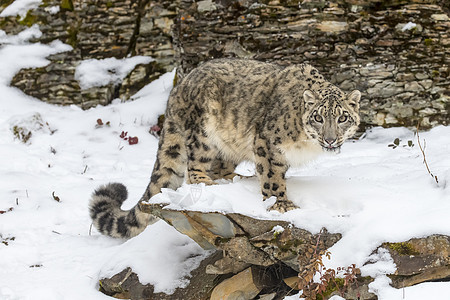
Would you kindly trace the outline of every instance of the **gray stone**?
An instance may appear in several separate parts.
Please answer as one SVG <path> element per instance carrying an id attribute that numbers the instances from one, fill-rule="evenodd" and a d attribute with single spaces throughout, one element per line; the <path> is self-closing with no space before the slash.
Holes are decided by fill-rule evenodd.
<path id="1" fill-rule="evenodd" d="M 384 81 L 376 85 L 372 88 L 367 88 L 367 93 L 369 96 L 376 95 L 380 96 L 385 98 L 392 97 L 401 93 L 405 90 L 400 86 L 396 86 L 395 82 Z"/>
<path id="2" fill-rule="evenodd" d="M 155 300 L 171 300 L 175 299 L 192 300 L 209 300 L 212 289 L 222 280 L 224 276 L 207 274 L 205 271 L 207 265 L 211 264 L 222 256 L 221 252 L 216 252 L 201 262 L 199 266 L 191 272 L 191 276 L 189 284 L 184 288 L 177 288 L 174 293 L 170 295 L 163 293 L 154 293 L 154 287 L 150 284 L 142 284 L 137 276 L 130 267 L 109 278 L 100 279 L 100 291 L 110 296 L 121 299 L 142 300 L 152 299 Z"/>
<path id="3" fill-rule="evenodd" d="M 416 73 L 415 76 L 416 79 L 421 80 L 429 78 L 428 74 L 424 73 Z"/>
<path id="4" fill-rule="evenodd" d="M 390 276 L 393 281 L 393 286 L 399 288 L 413 285 L 424 282 L 444 279 L 450 277 L 450 237 L 441 235 L 434 235 L 424 238 L 416 238 L 400 243 L 388 243 L 381 245 L 388 249 L 397 267 L 395 274 Z"/>
<path id="5" fill-rule="evenodd" d="M 419 113 L 424 116 L 429 116 L 434 115 L 438 113 L 438 110 L 431 108 L 427 107 L 427 108 L 420 110 Z"/>
<path id="6" fill-rule="evenodd" d="M 401 81 L 413 81 L 415 77 L 414 74 L 410 73 L 398 73 L 396 77 L 396 80 Z"/>
<path id="7" fill-rule="evenodd" d="M 416 81 L 411 81 L 413 82 L 409 82 L 405 83 L 405 89 L 406 91 L 415 92 L 419 92 L 424 90 L 424 88 Z"/>
<path id="8" fill-rule="evenodd" d="M 213 1 L 211 0 L 205 0 L 197 2 L 197 9 L 200 13 L 212 11 L 217 9 L 217 7 Z"/>
<path id="9" fill-rule="evenodd" d="M 429 79 L 425 80 L 423 80 L 418 83 L 423 87 L 423 88 L 427 90 L 428 89 L 430 89 L 433 85 L 433 81 Z"/>
<path id="10" fill-rule="evenodd" d="M 206 271 L 207 274 L 222 274 L 237 273 L 249 267 L 252 264 L 245 262 L 241 261 L 233 258 L 229 256 L 226 256 L 221 259 L 207 266 Z"/>
<path id="11" fill-rule="evenodd" d="M 153 214 L 166 221 L 176 229 L 190 237 L 205 249 L 218 249 L 223 250 L 228 254 L 222 261 L 208 268 L 208 272 L 219 274 L 238 271 L 247 264 L 263 266 L 269 266 L 278 262 L 282 262 L 295 270 L 301 269 L 303 265 L 307 265 L 307 261 L 303 261 L 298 258 L 312 247 L 318 246 L 321 251 L 330 247 L 341 238 L 341 234 L 330 234 L 325 230 L 320 234 L 313 235 L 307 231 L 293 227 L 285 221 L 279 221 L 261 220 L 238 214 L 205 213 L 188 211 L 178 211 L 164 208 L 159 204 L 147 204 L 141 203 L 142 210 Z M 233 265 L 225 266 L 231 258 L 237 261 Z M 274 227 L 282 229 L 280 233 L 273 231 Z"/>

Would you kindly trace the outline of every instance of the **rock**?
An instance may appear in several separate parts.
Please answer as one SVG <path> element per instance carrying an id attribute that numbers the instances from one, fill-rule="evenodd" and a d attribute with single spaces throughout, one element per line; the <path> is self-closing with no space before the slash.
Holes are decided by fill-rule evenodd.
<path id="1" fill-rule="evenodd" d="M 168 34 L 170 33 L 171 27 L 173 24 L 173 18 L 163 17 L 162 18 L 158 18 L 154 20 L 154 25 L 162 30 L 163 33 Z"/>
<path id="2" fill-rule="evenodd" d="M 348 27 L 348 25 L 346 22 L 328 21 L 322 21 L 321 23 L 317 24 L 317 28 L 322 31 L 325 32 L 337 34 L 341 32 L 347 31 Z"/>
<path id="3" fill-rule="evenodd" d="M 162 74 L 172 70 L 175 65 L 174 58 L 174 53 L 171 42 L 170 30 L 175 16 L 175 4 L 167 0 L 154 1 L 142 0 L 137 1 L 125 0 L 116 1 L 102 0 L 95 3 L 85 0 L 76 2 L 66 1 L 69 5 L 64 9 L 54 12 L 46 9 L 50 6 L 60 7 L 60 2 L 53 0 L 45 2 L 35 10 L 29 12 L 26 26 L 20 25 L 21 21 L 11 18 L 1 24 L 1 28 L 9 34 L 16 33 L 33 24 L 37 24 L 42 32 L 42 36 L 31 41 L 46 43 L 58 39 L 71 45 L 74 49 L 65 53 L 49 56 L 50 64 L 44 68 L 20 70 L 12 80 L 12 85 L 22 90 L 27 94 L 49 103 L 64 105 L 70 105 L 74 104 L 86 109 L 100 104 L 107 105 L 115 98 L 128 99 L 137 89 L 157 78 Z M 111 85 L 95 88 L 88 91 L 82 91 L 74 77 L 75 68 L 81 60 L 92 58 L 99 59 L 111 57 L 122 58 L 132 55 L 145 55 L 154 57 L 157 62 L 146 67 L 145 83 L 141 82 L 142 76 L 136 77 L 132 75 L 127 79 L 123 88 L 119 85 Z M 142 26 L 137 30 L 137 24 Z"/>
<path id="4" fill-rule="evenodd" d="M 181 77 L 204 60 L 223 57 L 248 57 L 285 64 L 307 62 L 317 67 L 322 74 L 345 90 L 360 89 L 368 101 L 363 101 L 361 105 L 362 118 L 367 126 L 380 124 L 380 120 L 374 118 L 380 113 L 386 114 L 391 104 L 396 101 L 397 96 L 406 92 L 414 93 L 405 103 L 405 107 L 412 109 L 415 102 L 425 98 L 429 107 L 450 88 L 450 81 L 448 75 L 450 50 L 447 46 L 450 41 L 448 15 L 449 10 L 444 1 L 422 0 L 412 3 L 397 0 L 394 5 L 388 1 L 369 1 L 357 0 L 348 5 L 340 1 L 306 1 L 291 3 L 287 1 L 269 1 L 260 4 L 252 0 L 234 2 L 220 1 L 221 8 L 200 15 L 190 1 L 181 1 L 180 6 L 183 16 L 195 16 L 195 22 L 180 18 L 174 22 L 174 46 L 180 58 L 180 66 L 178 70 Z M 406 119 L 392 112 L 387 122 L 383 122 L 383 126 L 414 126 L 423 117 L 418 111 Z M 450 117 L 448 111 L 440 111 L 430 117 L 439 124 L 448 124 Z M 382 84 L 378 86 L 367 84 L 373 79 L 382 80 Z M 439 70 L 443 63 L 445 71 L 442 75 Z M 345 78 L 339 79 L 342 72 L 346 72 Z M 432 82 L 420 83 L 433 77 Z M 415 83 L 404 86 L 411 81 L 417 81 L 419 85 Z M 349 69 L 354 72 L 348 77 Z M 240 55 L 233 49 L 240 49 Z M 223 47 L 223 45 L 233 45 L 233 47 Z M 434 92 L 439 97 L 431 97 Z"/>
<path id="5" fill-rule="evenodd" d="M 259 295 L 259 296 L 258 300 L 271 300 L 276 299 L 274 298 L 278 295 L 276 293 L 273 293 L 269 294 Z"/>
<path id="6" fill-rule="evenodd" d="M 163 208 L 162 204 L 149 204 L 141 203 L 141 209 L 146 212 L 151 213 L 162 219 L 182 233 L 190 237 L 205 249 L 217 249 L 225 251 L 227 255 L 224 259 L 209 267 L 208 272 L 215 274 L 223 274 L 227 272 L 236 272 L 241 270 L 249 264 L 267 267 L 281 262 L 297 271 L 310 263 L 309 258 L 303 258 L 303 254 L 308 252 L 312 248 L 318 246 L 317 251 L 327 250 L 341 238 L 341 234 L 331 234 L 324 230 L 319 234 L 314 235 L 305 230 L 296 228 L 284 221 L 261 220 L 234 213 L 227 214 L 215 213 L 206 213 L 191 211 L 180 211 Z M 274 232 L 274 228 L 279 229 Z M 236 261 L 231 263 L 232 259 Z"/>
<path id="7" fill-rule="evenodd" d="M 217 7 L 213 1 L 211 0 L 205 0 L 201 1 L 198 1 L 197 4 L 197 9 L 200 13 L 212 11 L 217 9 Z"/>
<path id="8" fill-rule="evenodd" d="M 237 273 L 252 265 L 249 263 L 238 260 L 235 259 L 229 256 L 226 256 L 219 260 L 218 260 L 213 264 L 208 265 L 206 269 L 206 273 L 209 274 L 222 274 Z"/>
<path id="9" fill-rule="evenodd" d="M 423 88 L 427 90 L 431 88 L 433 85 L 433 81 L 429 79 L 425 79 L 427 80 L 423 80 L 418 83 L 423 87 Z"/>
<path id="10" fill-rule="evenodd" d="M 110 278 L 105 278 L 100 280 L 100 291 L 108 295 L 121 299 L 144 300 L 150 299 L 157 300 L 169 300 L 173 299 L 194 300 L 209 300 L 212 289 L 225 277 L 218 275 L 212 275 L 205 272 L 206 266 L 221 258 L 222 254 L 221 252 L 216 252 L 204 260 L 197 269 L 191 272 L 191 277 L 189 285 L 182 289 L 180 288 L 176 289 L 174 293 L 170 295 L 163 293 L 155 293 L 152 285 L 150 284 L 144 285 L 140 283 L 137 275 L 129 268 L 126 269 Z"/>
<path id="11" fill-rule="evenodd" d="M 330 234 L 324 228 L 322 233 L 314 235 L 305 230 L 290 226 L 286 226 L 282 232 L 278 233 L 271 231 L 252 238 L 251 241 L 253 245 L 267 253 L 272 257 L 283 262 L 295 270 L 299 271 L 310 263 L 310 259 L 307 254 L 311 249 L 317 245 L 317 250 L 314 250 L 319 252 L 329 248 L 342 238 L 340 234 Z"/>
<path id="12" fill-rule="evenodd" d="M 436 21 L 446 21 L 450 20 L 449 16 L 446 14 L 435 14 L 431 15 L 431 18 Z"/>
<path id="13" fill-rule="evenodd" d="M 441 235 L 433 235 L 428 237 L 411 239 L 405 242 L 397 243 L 388 243 L 381 245 L 388 250 L 397 267 L 397 271 L 391 277 L 394 287 L 399 288 L 413 285 L 424 282 L 439 280 L 444 280 L 450 277 L 450 237 Z"/>
<path id="14" fill-rule="evenodd" d="M 239 261 L 244 262 L 250 264 L 262 266 L 269 266 L 275 264 L 276 260 L 269 256 L 268 254 L 254 246 L 254 244 L 250 242 L 246 236 L 237 236 L 226 241 L 216 244 L 218 248 L 223 250 L 231 257 Z"/>
<path id="15" fill-rule="evenodd" d="M 295 276 L 291 277 L 283 279 L 284 283 L 294 290 L 298 290 L 299 289 L 298 284 L 299 278 L 298 276 Z"/>
<path id="16" fill-rule="evenodd" d="M 397 73 L 396 80 L 401 81 L 413 81 L 415 77 L 414 74 L 410 73 L 399 73 L 398 75 Z"/>
<path id="17" fill-rule="evenodd" d="M 138 300 L 143 294 L 152 295 L 152 299 L 206 299 L 205 289 L 211 291 L 215 284 L 221 283 L 212 292 L 211 299 L 253 299 L 258 296 L 270 299 L 287 295 L 300 285 L 302 278 L 313 277 L 317 270 L 317 259 L 341 238 L 341 234 L 330 234 L 324 229 L 318 234 L 314 235 L 307 231 L 293 226 L 287 222 L 274 220 L 261 220 L 234 213 L 229 214 L 188 211 L 180 211 L 164 208 L 164 204 L 151 204 L 141 203 L 141 210 L 154 214 L 181 232 L 189 236 L 205 249 L 215 249 L 220 250 L 203 262 L 199 268 L 193 272 L 193 277 L 187 289 L 191 292 L 194 287 L 203 291 L 194 298 L 187 296 L 188 292 L 177 290 L 174 295 L 153 294 L 152 287 L 138 284 L 137 277 L 129 270 L 125 270 L 111 279 L 102 280 L 101 285 L 105 293 Z M 434 235 L 424 238 L 417 238 L 401 243 L 386 243 L 380 246 L 388 250 L 397 267 L 396 273 L 390 276 L 393 286 L 399 288 L 429 281 L 450 279 L 450 236 Z M 361 276 L 357 269 L 352 269 L 357 283 L 337 289 L 331 282 L 330 296 L 343 292 L 345 299 L 377 299 L 369 290 L 369 285 L 374 279 Z M 387 122 L 394 117 L 389 114 L 378 118 Z M 315 290 L 308 290 L 309 294 L 313 295 Z M 200 287 L 205 280 L 205 288 Z M 312 284 L 308 289 L 317 287 Z M 201 276 L 213 276 L 205 279 Z M 395 105 L 401 107 L 400 102 Z"/>
<path id="18" fill-rule="evenodd" d="M 428 74 L 424 73 L 416 73 L 415 76 L 416 79 L 421 80 L 429 78 Z"/>
<path id="19" fill-rule="evenodd" d="M 255 276 L 254 273 L 257 273 L 254 268 L 250 267 L 228 279 L 225 280 L 215 287 L 211 295 L 211 300 L 243 300 L 252 299 L 256 297 L 262 289 L 262 285 Z"/>
<path id="20" fill-rule="evenodd" d="M 405 84 L 405 89 L 406 91 L 415 92 L 419 92 L 424 90 L 424 89 L 417 81 L 413 81 Z"/>

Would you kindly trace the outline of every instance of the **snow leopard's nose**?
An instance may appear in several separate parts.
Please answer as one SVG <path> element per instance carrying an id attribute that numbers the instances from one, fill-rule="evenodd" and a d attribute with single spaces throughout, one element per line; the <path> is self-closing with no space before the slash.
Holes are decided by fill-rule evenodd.
<path id="1" fill-rule="evenodd" d="M 336 139 L 334 138 L 325 138 L 325 140 L 326 144 L 330 145 L 330 146 L 334 144 L 336 141 Z"/>

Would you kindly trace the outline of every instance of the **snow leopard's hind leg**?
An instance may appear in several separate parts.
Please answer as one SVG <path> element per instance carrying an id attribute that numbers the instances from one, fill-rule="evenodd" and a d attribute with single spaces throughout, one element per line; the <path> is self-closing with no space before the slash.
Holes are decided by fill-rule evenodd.
<path id="1" fill-rule="evenodd" d="M 150 181 L 144 193 L 139 202 L 130 211 L 125 211 L 121 209 L 121 205 L 127 198 L 127 191 L 125 185 L 118 183 L 111 183 L 100 187 L 93 193 L 90 204 L 90 215 L 93 221 L 94 226 L 103 234 L 118 238 L 129 238 L 137 235 L 143 231 L 149 224 L 156 222 L 158 218 L 150 214 L 141 211 L 139 203 L 148 200 L 157 193 L 160 193 L 162 188 L 170 188 L 175 189 L 179 187 L 183 182 L 187 164 L 186 159 L 185 137 L 183 133 L 176 124 L 168 118 L 164 124 L 159 143 L 157 158 L 153 170 Z"/>
<path id="2" fill-rule="evenodd" d="M 210 176 L 213 180 L 222 179 L 232 180 L 235 176 L 241 176 L 234 172 L 237 165 L 236 163 L 228 161 L 223 160 L 221 157 L 217 157 L 214 161 L 212 165 L 212 168 Z"/>
<path id="3" fill-rule="evenodd" d="M 204 183 L 206 185 L 215 185 L 214 178 L 212 177 L 213 173 L 213 168 L 215 161 L 219 154 L 217 147 L 209 143 L 207 134 L 203 131 L 200 125 L 194 124 L 187 132 L 187 136 L 188 136 L 186 144 L 187 150 L 187 183 L 194 184 Z"/>

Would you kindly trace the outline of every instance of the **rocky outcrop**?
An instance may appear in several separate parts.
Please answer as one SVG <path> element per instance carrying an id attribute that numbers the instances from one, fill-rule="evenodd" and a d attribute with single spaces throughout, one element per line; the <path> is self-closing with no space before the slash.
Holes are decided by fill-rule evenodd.
<path id="1" fill-rule="evenodd" d="M 174 52 L 171 41 L 170 29 L 173 19 L 176 14 L 176 5 L 171 1 L 152 1 L 146 0 L 134 1 L 130 0 L 112 1 L 105 0 L 95 1 L 50 0 L 45 2 L 35 10 L 30 10 L 24 19 L 14 16 L 2 18 L 0 28 L 10 34 L 15 34 L 33 25 L 38 25 L 43 35 L 30 41 L 48 43 L 56 38 L 74 47 L 72 51 L 49 56 L 50 64 L 42 68 L 21 70 L 12 80 L 12 84 L 30 95 L 52 104 L 68 105 L 75 104 L 85 109 L 99 104 L 106 105 L 116 98 L 127 99 L 141 88 L 162 74 L 171 70 L 175 67 Z M 75 78 L 75 69 L 82 60 L 90 59 L 123 58 L 136 55 L 151 56 L 157 60 L 145 65 L 140 65 L 121 83 L 111 83 L 102 87 L 94 87 L 87 89 L 81 89 L 78 82 Z"/>
<path id="2" fill-rule="evenodd" d="M 100 104 L 106 105 L 114 98 L 128 99 L 139 88 L 179 64 L 178 74 L 182 76 L 203 61 L 221 57 L 245 57 L 278 62 L 282 64 L 306 62 L 315 66 L 328 78 L 344 90 L 360 89 L 364 94 L 361 106 L 363 126 L 416 126 L 420 120 L 422 128 L 449 123 L 450 100 L 450 3 L 444 0 L 383 1 L 379 0 L 327 1 L 236 0 L 226 1 L 220 0 L 134 1 L 50 0 L 28 13 L 24 19 L 13 17 L 2 18 L 0 28 L 9 33 L 16 33 L 33 24 L 39 25 L 43 35 L 35 40 L 46 43 L 57 38 L 73 46 L 73 51 L 51 56 L 51 64 L 44 68 L 20 71 L 11 84 L 46 102 L 65 105 L 74 104 L 87 108 Z M 130 55 L 147 55 L 157 59 L 148 65 L 140 66 L 122 83 L 82 90 L 74 78 L 74 68 L 84 59 L 122 58 Z"/>
<path id="3" fill-rule="evenodd" d="M 144 285 L 140 283 L 137 275 L 129 268 L 126 269 L 110 278 L 107 278 L 100 280 L 100 291 L 108 295 L 121 299 L 130 299 L 135 300 L 142 299 L 165 300 L 179 299 L 188 300 L 208 300 L 212 289 L 219 283 L 230 276 L 223 275 L 207 274 L 205 270 L 208 264 L 212 263 L 223 256 L 220 252 L 216 252 L 201 263 L 198 268 L 191 272 L 191 279 L 189 285 L 185 288 L 181 289 L 179 288 L 175 290 L 173 294 L 169 295 L 164 293 L 155 293 L 152 285 L 150 284 Z"/>
<path id="4" fill-rule="evenodd" d="M 189 297 L 181 299 L 265 299 L 281 299 L 290 293 L 297 293 L 296 290 L 303 289 L 307 299 L 315 299 L 315 292 L 321 286 L 325 291 L 321 294 L 326 298 L 336 294 L 349 299 L 377 299 L 369 290 L 368 285 L 374 280 L 369 277 L 362 277 L 355 267 L 345 269 L 345 279 L 334 278 L 333 272 L 326 272 L 322 269 L 322 284 L 311 283 L 307 285 L 303 280 L 309 281 L 318 270 L 322 255 L 341 238 L 341 234 L 330 234 L 326 230 L 314 235 L 305 230 L 299 229 L 284 221 L 261 220 L 238 214 L 206 213 L 191 211 L 178 211 L 164 208 L 158 204 L 149 205 L 141 204 L 142 209 L 159 217 L 182 233 L 189 236 L 205 249 L 220 250 L 203 262 L 199 268 L 192 273 L 191 285 L 177 292 L 188 296 L 191 291 L 209 291 L 203 294 L 196 294 L 196 298 Z M 387 250 L 397 267 L 397 271 L 390 275 L 393 287 L 400 288 L 428 281 L 445 281 L 450 279 L 450 236 L 433 235 L 428 237 L 412 239 L 401 243 L 385 243 L 379 247 Z M 153 289 L 139 283 L 138 277 L 128 268 L 110 279 L 101 279 L 101 287 L 105 293 L 115 296 L 135 294 L 130 299 L 144 299 L 142 291 Z M 161 294 L 151 299 L 166 299 L 167 295 Z M 205 288 L 199 290 L 199 282 L 205 282 Z"/>
<path id="5" fill-rule="evenodd" d="M 364 93 L 361 106 L 363 125 L 402 126 L 415 126 L 419 120 L 423 128 L 439 124 L 448 124 L 450 117 L 450 31 L 449 2 L 432 0 L 394 1 L 369 1 L 365 0 L 343 1 L 283 1 L 279 0 L 263 1 L 196 1 L 182 0 L 180 6 L 180 16 L 176 19 L 174 40 L 183 73 L 187 72 L 204 60 L 221 57 L 248 57 L 288 64 L 306 62 L 315 66 L 329 79 L 346 91 L 358 89 Z"/>
<path id="6" fill-rule="evenodd" d="M 341 238 L 341 234 L 331 234 L 325 230 L 319 234 L 314 235 L 305 230 L 293 227 L 290 223 L 283 221 L 260 220 L 236 213 L 223 214 L 219 213 L 207 213 L 188 211 L 180 211 L 164 209 L 159 205 L 149 205 L 141 204 L 141 209 L 161 218 L 181 232 L 189 236 L 203 248 L 210 250 L 223 250 L 226 256 L 207 268 L 207 272 L 218 274 L 236 273 L 252 265 L 256 265 L 265 267 L 270 266 L 280 261 L 298 272 L 302 267 L 311 264 L 307 255 L 298 255 L 309 253 L 313 250 L 318 253 L 329 248 Z"/>
<path id="7" fill-rule="evenodd" d="M 383 245 L 390 253 L 397 267 L 396 273 L 392 275 L 393 286 L 399 288 L 416 284 L 426 281 L 437 281 L 450 280 L 450 237 L 441 235 L 433 235 L 425 238 L 417 238 L 399 243 L 387 243 Z"/>

